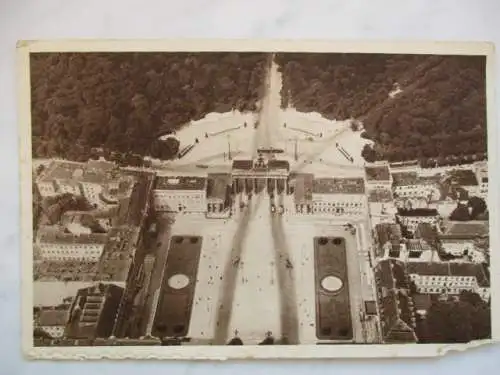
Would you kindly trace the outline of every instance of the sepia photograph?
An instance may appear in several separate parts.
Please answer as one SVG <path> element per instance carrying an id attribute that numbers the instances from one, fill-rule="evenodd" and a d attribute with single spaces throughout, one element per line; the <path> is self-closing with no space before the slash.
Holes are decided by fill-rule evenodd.
<path id="1" fill-rule="evenodd" d="M 490 276 L 499 271 L 494 259 L 490 260 L 490 216 L 495 220 L 498 208 L 489 191 L 488 152 L 497 150 L 492 131 L 490 69 L 492 46 L 488 44 L 400 44 L 219 41 L 145 43 L 147 42 L 20 42 L 18 46 L 22 185 L 23 349 L 31 358 L 88 355 L 119 358 L 250 358 L 380 356 L 400 350 L 410 357 L 437 352 L 440 347 L 479 345 L 497 340 L 492 319 L 497 290 Z M 499 234 L 491 229 L 491 241 Z"/>

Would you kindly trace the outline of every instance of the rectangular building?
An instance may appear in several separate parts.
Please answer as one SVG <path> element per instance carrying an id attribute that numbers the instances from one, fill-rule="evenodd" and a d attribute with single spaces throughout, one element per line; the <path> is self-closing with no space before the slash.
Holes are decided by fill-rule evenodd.
<path id="1" fill-rule="evenodd" d="M 205 177 L 185 176 L 174 177 L 168 176 L 157 176 L 153 190 L 154 204 L 155 210 L 160 211 L 184 213 L 197 212 L 206 212 L 206 198 L 207 180 Z"/>
<path id="2" fill-rule="evenodd" d="M 364 180 L 361 178 L 318 178 L 313 180 L 312 199 L 313 214 L 326 215 L 359 216 L 365 213 L 367 207 Z"/>
<path id="3" fill-rule="evenodd" d="M 301 214 L 311 214 L 313 211 L 313 184 L 314 178 L 313 174 L 307 174 L 301 173 L 299 174 L 291 174 L 290 179 L 289 185 L 294 198 L 295 212 Z"/>
<path id="4" fill-rule="evenodd" d="M 475 196 L 479 195 L 480 191 L 480 186 L 477 177 L 476 173 L 471 169 L 455 169 L 447 172 L 447 177 L 450 181 L 453 186 L 460 187 L 466 190 L 471 196 Z"/>
<path id="5" fill-rule="evenodd" d="M 409 200 L 415 200 L 422 199 L 428 202 L 439 200 L 441 196 L 440 185 L 440 175 L 430 176 L 419 176 L 417 172 L 400 172 L 392 174 L 393 180 L 392 188 L 396 197 L 400 199 Z"/>
<path id="6" fill-rule="evenodd" d="M 479 162 L 475 164 L 475 171 L 477 180 L 479 184 L 479 188 L 478 195 L 479 196 L 486 200 L 487 200 L 488 197 L 489 183 L 488 167 L 487 162 Z"/>
<path id="7" fill-rule="evenodd" d="M 490 296 L 490 285 L 489 276 L 484 266 L 480 264 L 468 263 L 438 262 L 412 262 L 407 264 L 407 271 L 411 280 L 414 282 L 418 293 L 457 295 L 464 291 L 470 291 L 479 294 L 484 300 L 488 300 Z"/>
<path id="8" fill-rule="evenodd" d="M 40 256 L 43 260 L 58 261 L 65 261 L 70 260 L 95 262 L 99 260 L 102 254 L 108 238 L 107 234 L 99 234 L 95 233 L 87 234 L 81 234 L 77 235 L 70 233 L 59 232 L 41 229 L 38 233 L 36 243 L 38 247 Z"/>
<path id="9" fill-rule="evenodd" d="M 36 183 L 40 193 L 43 198 L 65 194 L 69 194 L 77 196 L 84 196 L 89 203 L 95 208 L 107 206 L 109 204 L 116 204 L 114 197 L 113 192 L 125 194 L 130 193 L 130 189 L 128 189 L 121 183 L 123 179 L 118 168 L 114 163 L 105 161 L 90 161 L 87 163 L 81 163 L 55 160 L 38 176 Z M 103 196 L 110 196 L 111 202 L 107 201 Z"/>
<path id="10" fill-rule="evenodd" d="M 206 211 L 208 217 L 226 217 L 230 215 L 231 201 L 231 174 L 222 173 L 220 174 L 209 174 L 207 178 L 206 201 L 207 206 Z"/>
<path id="11" fill-rule="evenodd" d="M 410 233 L 414 233 L 420 223 L 427 223 L 432 225 L 436 225 L 438 221 L 439 215 L 438 211 L 436 209 L 424 208 L 418 208 L 414 209 L 398 209 L 397 217 L 401 224 L 405 226 Z"/>
<path id="12" fill-rule="evenodd" d="M 35 327 L 42 330 L 53 338 L 56 339 L 60 338 L 64 336 L 64 332 L 69 318 L 69 306 L 56 306 L 58 307 L 47 308 L 43 308 L 36 314 L 35 323 Z"/>
<path id="13" fill-rule="evenodd" d="M 380 317 L 382 332 L 382 338 L 384 343 L 414 343 L 418 341 L 415 332 L 416 322 L 413 302 L 409 288 L 410 288 L 408 276 L 405 270 L 404 263 L 391 259 L 379 261 L 375 269 L 375 276 Z"/>

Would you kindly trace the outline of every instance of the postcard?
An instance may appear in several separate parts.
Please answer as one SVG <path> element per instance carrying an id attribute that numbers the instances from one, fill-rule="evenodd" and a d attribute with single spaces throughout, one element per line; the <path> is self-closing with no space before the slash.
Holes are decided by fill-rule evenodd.
<path id="1" fill-rule="evenodd" d="M 273 40 L 177 40 L 157 41 L 22 41 L 18 43 L 20 162 L 21 174 L 23 351 L 31 359 L 252 359 L 275 358 L 426 357 L 493 343 L 500 338 L 498 276 L 500 257 L 489 249 L 498 247 L 498 188 L 496 177 L 498 137 L 493 109 L 493 46 L 488 43 L 379 43 Z"/>

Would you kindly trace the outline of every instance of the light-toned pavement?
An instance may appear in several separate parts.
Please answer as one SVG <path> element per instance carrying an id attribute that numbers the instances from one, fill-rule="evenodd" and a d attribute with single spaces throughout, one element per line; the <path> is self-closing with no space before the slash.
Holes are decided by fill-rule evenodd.
<path id="1" fill-rule="evenodd" d="M 283 341 L 289 344 L 299 344 L 299 326 L 297 308 L 297 296 L 293 269 L 294 265 L 292 261 L 289 245 L 285 232 L 283 221 L 283 216 L 278 213 L 270 213 L 271 217 L 271 228 L 273 240 L 273 246 L 275 254 L 275 263 L 277 272 L 280 298 L 281 334 Z M 283 204 L 282 194 L 279 197 L 278 206 Z"/>
<path id="2" fill-rule="evenodd" d="M 224 345 L 230 338 L 230 326 L 233 316 L 233 312 L 236 288 L 238 281 L 239 268 L 240 263 L 244 261 L 245 257 L 245 242 L 248 232 L 250 223 L 254 217 L 254 213 L 258 210 L 262 202 L 262 196 L 255 197 L 256 202 L 250 202 L 238 219 L 238 224 L 231 243 L 231 250 L 230 255 L 225 261 L 223 273 L 223 282 L 221 287 L 219 299 L 217 302 L 217 307 L 216 328 L 214 334 L 214 344 Z"/>

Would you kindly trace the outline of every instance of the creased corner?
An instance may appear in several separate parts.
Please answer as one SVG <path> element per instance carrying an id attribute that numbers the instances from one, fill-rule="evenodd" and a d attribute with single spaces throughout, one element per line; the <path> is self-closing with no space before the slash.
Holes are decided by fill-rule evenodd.
<path id="1" fill-rule="evenodd" d="M 491 340 L 484 340 L 472 341 L 468 343 L 460 344 L 454 344 L 438 346 L 436 352 L 436 356 L 444 356 L 449 354 L 458 353 L 464 352 L 471 349 L 475 349 L 489 345 L 494 345 L 492 344 L 498 343 L 494 340 L 490 339 Z"/>

